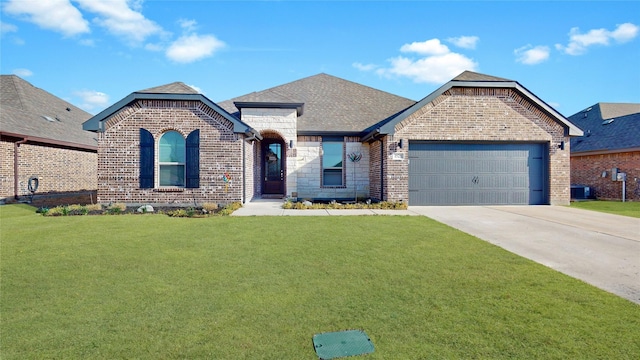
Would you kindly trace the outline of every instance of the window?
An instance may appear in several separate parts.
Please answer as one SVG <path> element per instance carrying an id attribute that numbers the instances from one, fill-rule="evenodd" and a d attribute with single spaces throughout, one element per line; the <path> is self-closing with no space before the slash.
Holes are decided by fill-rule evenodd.
<path id="1" fill-rule="evenodd" d="M 199 130 L 194 130 L 187 136 L 186 141 L 181 134 L 175 131 L 170 131 L 161 135 L 158 145 L 159 154 L 158 161 L 158 166 L 160 175 L 157 183 L 161 186 L 172 186 L 190 188 L 199 188 Z M 140 128 L 140 189 L 154 188 L 156 183 L 155 172 L 156 167 L 155 150 L 155 144 L 153 134 L 146 129 Z"/>
<path id="2" fill-rule="evenodd" d="M 169 131 L 162 135 L 159 142 L 159 186 L 176 186 L 181 187 L 185 186 L 185 166 L 186 162 L 185 149 L 185 140 L 181 134 L 175 131 Z"/>
<path id="3" fill-rule="evenodd" d="M 343 166 L 344 162 L 343 139 L 342 137 L 323 137 L 322 144 L 322 186 L 343 186 Z"/>

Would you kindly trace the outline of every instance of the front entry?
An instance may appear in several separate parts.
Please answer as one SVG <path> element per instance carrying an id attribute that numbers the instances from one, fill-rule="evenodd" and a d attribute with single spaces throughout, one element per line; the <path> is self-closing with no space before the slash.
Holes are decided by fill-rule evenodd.
<path id="1" fill-rule="evenodd" d="M 265 139 L 262 143 L 263 164 L 262 169 L 263 176 L 262 193 L 266 195 L 284 195 L 285 174 L 284 159 L 284 144 L 282 141 L 275 139 Z"/>

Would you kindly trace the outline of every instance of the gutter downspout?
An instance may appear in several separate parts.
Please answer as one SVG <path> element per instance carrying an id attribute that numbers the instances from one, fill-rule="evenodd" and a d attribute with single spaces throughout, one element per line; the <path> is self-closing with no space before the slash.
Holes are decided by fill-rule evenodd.
<path id="1" fill-rule="evenodd" d="M 20 145 L 28 142 L 28 138 L 26 137 L 21 140 L 14 143 L 14 198 L 17 200 L 19 197 L 19 184 L 18 186 L 19 180 L 19 152 L 18 150 Z"/>
<path id="2" fill-rule="evenodd" d="M 381 155 L 380 164 L 380 187 L 381 185 L 380 194 L 380 201 L 384 201 L 384 157 L 385 159 L 384 154 L 385 153 L 384 148 L 384 144 L 383 140 L 380 138 L 376 140 L 380 142 L 381 150 L 381 152 L 380 157 Z"/>
<path id="3" fill-rule="evenodd" d="M 242 144 L 242 172 L 243 176 L 242 187 L 242 203 L 246 205 L 246 189 L 247 185 L 246 172 L 246 143 L 243 139 Z"/>

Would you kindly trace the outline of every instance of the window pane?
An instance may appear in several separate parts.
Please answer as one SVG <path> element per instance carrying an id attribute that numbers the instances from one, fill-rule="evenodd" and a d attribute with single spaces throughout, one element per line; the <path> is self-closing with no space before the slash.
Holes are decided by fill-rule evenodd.
<path id="1" fill-rule="evenodd" d="M 184 186 L 185 182 L 185 169 L 184 165 L 160 165 L 160 186 Z"/>
<path id="2" fill-rule="evenodd" d="M 323 154 L 322 161 L 324 169 L 329 168 L 342 168 L 343 160 L 343 142 L 323 142 Z"/>
<path id="3" fill-rule="evenodd" d="M 170 131 L 161 136 L 159 143 L 159 162 L 172 162 L 185 163 L 185 140 L 180 133 L 174 131 Z"/>
<path id="4" fill-rule="evenodd" d="M 323 171 L 323 185 L 328 186 L 339 186 L 343 185 L 342 180 L 342 170 L 340 169 L 326 169 L 324 170 Z"/>
<path id="5" fill-rule="evenodd" d="M 343 186 L 343 141 L 322 141 L 322 147 L 323 151 L 322 156 L 322 166 L 323 170 L 322 177 L 323 178 L 322 183 L 323 186 Z"/>

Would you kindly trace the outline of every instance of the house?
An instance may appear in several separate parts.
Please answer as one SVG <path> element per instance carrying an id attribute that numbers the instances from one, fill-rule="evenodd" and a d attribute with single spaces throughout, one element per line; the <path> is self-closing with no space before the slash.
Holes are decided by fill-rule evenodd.
<path id="1" fill-rule="evenodd" d="M 571 140 L 571 183 L 578 187 L 588 187 L 590 197 L 596 197 L 600 199 L 621 200 L 623 192 L 623 184 L 625 189 L 625 200 L 640 201 L 640 103 L 597 103 L 569 117 L 569 120 L 583 130 L 584 136 L 576 137 Z M 617 181 L 614 169 L 626 175 L 626 182 Z"/>
<path id="2" fill-rule="evenodd" d="M 85 122 L 83 129 L 98 132 L 98 201 L 103 202 L 182 204 L 244 202 L 260 197 L 352 200 L 356 197 L 421 205 L 529 204 L 568 204 L 570 199 L 569 137 L 583 134 L 578 128 L 516 81 L 466 71 L 418 102 L 325 74 L 320 74 L 216 104 L 181 82 L 135 92 Z"/>
<path id="3" fill-rule="evenodd" d="M 77 107 L 35 86 L 15 75 L 0 75 L 0 144 L 2 160 L 0 170 L 0 201 L 30 195 L 29 184 L 34 188 L 37 180 L 37 194 L 65 194 L 88 190 L 94 192 L 97 188 L 97 152 L 98 146 L 96 133 L 82 130 L 82 124 L 92 116 Z"/>

